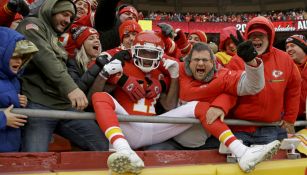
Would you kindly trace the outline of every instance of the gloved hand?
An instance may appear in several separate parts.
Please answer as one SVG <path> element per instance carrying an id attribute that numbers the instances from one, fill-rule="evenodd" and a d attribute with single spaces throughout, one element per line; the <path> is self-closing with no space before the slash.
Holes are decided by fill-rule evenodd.
<path id="1" fill-rule="evenodd" d="M 9 0 L 7 4 L 7 7 L 10 11 L 21 14 L 23 16 L 27 16 L 29 14 L 30 10 L 27 3 L 23 0 Z"/>
<path id="2" fill-rule="evenodd" d="M 115 73 L 123 72 L 122 63 L 122 62 L 116 59 L 114 59 L 114 60 L 106 64 L 105 64 L 103 68 L 99 74 L 102 78 L 107 79 L 111 76 L 109 75 L 117 74 Z"/>
<path id="3" fill-rule="evenodd" d="M 230 37 L 235 44 L 236 44 L 237 48 L 237 52 L 238 56 L 240 56 L 244 61 L 245 62 L 249 62 L 253 60 L 258 54 L 252 43 L 253 42 L 249 40 L 245 41 L 244 40 L 239 30 L 237 30 L 237 37 L 239 38 L 235 38 L 234 35 L 230 34 Z"/>
<path id="4" fill-rule="evenodd" d="M 129 51 L 125 50 L 122 50 L 115 54 L 112 58 L 108 58 L 108 55 L 104 54 L 103 55 L 99 55 L 96 59 L 96 64 L 101 68 L 105 67 L 103 66 L 110 62 L 116 59 L 117 61 L 118 59 L 121 63 L 123 67 L 124 65 L 126 60 L 130 60 L 131 59 L 131 55 L 130 55 Z"/>
<path id="5" fill-rule="evenodd" d="M 145 77 L 146 83 L 147 81 L 147 86 L 145 90 L 146 92 L 146 98 L 150 98 L 149 99 L 157 97 L 162 91 L 162 86 L 160 81 L 156 79 Z"/>
<path id="6" fill-rule="evenodd" d="M 124 74 L 120 78 L 117 83 L 122 89 L 129 97 L 133 102 L 136 102 L 141 99 L 145 97 L 145 91 L 142 86 L 143 81 L 141 80 L 139 80 L 132 76 L 128 76 Z"/>
<path id="7" fill-rule="evenodd" d="M 169 73 L 171 78 L 178 78 L 179 76 L 179 66 L 178 62 L 175 61 L 170 59 L 163 59 L 163 65 L 165 69 L 167 69 Z"/>
<path id="8" fill-rule="evenodd" d="M 99 55 L 96 59 L 96 64 L 101 68 L 103 68 L 106 64 L 110 62 L 107 55 Z"/>
<path id="9" fill-rule="evenodd" d="M 170 24 L 164 23 L 158 23 L 157 26 L 161 28 L 162 33 L 165 37 L 169 37 L 173 39 L 175 36 L 175 32 L 173 28 Z"/>

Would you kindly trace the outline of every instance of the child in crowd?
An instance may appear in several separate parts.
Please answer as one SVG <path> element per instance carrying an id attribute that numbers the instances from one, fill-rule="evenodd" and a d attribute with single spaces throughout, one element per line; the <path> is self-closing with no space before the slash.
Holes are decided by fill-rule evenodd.
<path id="1" fill-rule="evenodd" d="M 0 45 L 0 54 L 1 52 L 0 61 L 0 108 L 6 108 L 5 110 L 0 112 L 0 152 L 4 152 L 19 151 L 20 147 L 21 139 L 21 133 L 19 128 L 24 125 L 27 121 L 27 116 L 10 112 L 15 107 L 26 107 L 27 103 L 27 97 L 20 94 L 20 83 L 17 77 L 22 74 L 22 70 L 28 61 L 31 59 L 32 55 L 38 51 L 37 47 L 31 42 L 27 40 L 25 40 L 24 36 L 13 30 L 5 27 L 0 27 L 0 34 L 1 38 Z"/>

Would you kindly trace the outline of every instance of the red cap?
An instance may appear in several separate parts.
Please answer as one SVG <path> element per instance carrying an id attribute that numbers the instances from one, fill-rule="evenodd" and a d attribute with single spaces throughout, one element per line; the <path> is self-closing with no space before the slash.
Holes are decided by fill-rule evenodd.
<path id="1" fill-rule="evenodd" d="M 134 7 L 130 6 L 127 6 L 123 8 L 118 12 L 118 16 L 126 12 L 129 12 L 135 15 L 137 21 L 138 19 L 138 13 L 136 9 Z"/>
<path id="2" fill-rule="evenodd" d="M 85 40 L 91 35 L 95 34 L 99 35 L 97 31 L 93 28 L 85 26 L 80 26 L 82 27 L 78 27 L 74 29 L 71 30 L 75 30 L 74 31 L 72 35 L 72 37 L 76 44 L 77 48 L 80 48 Z"/>
<path id="3" fill-rule="evenodd" d="M 196 30 L 192 32 L 191 31 L 190 35 L 193 34 L 197 35 L 199 38 L 201 42 L 207 43 L 207 38 L 206 33 L 200 30 Z"/>
<path id="4" fill-rule="evenodd" d="M 255 28 L 249 31 L 247 36 L 248 36 L 253 33 L 257 32 L 262 33 L 266 35 L 267 35 L 267 31 L 265 29 L 259 28 Z"/>
<path id="5" fill-rule="evenodd" d="M 119 34 L 121 42 L 122 42 L 123 37 L 124 35 L 129 33 L 130 32 L 135 32 L 140 33 L 142 30 L 141 26 L 135 21 L 133 20 L 128 20 L 126 21 L 125 21 L 120 25 L 119 30 Z"/>

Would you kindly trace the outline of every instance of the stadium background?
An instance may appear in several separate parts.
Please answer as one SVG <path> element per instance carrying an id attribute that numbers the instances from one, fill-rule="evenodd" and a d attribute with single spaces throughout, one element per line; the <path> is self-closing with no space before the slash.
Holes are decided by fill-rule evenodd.
<path id="1" fill-rule="evenodd" d="M 190 13 L 196 13 L 200 14 L 207 13 L 213 13 L 217 15 L 227 15 L 249 13 L 264 14 L 279 11 L 285 11 L 301 9 L 307 11 L 307 0 L 238 0 L 124 0 L 121 2 L 131 4 L 144 14 L 145 18 L 151 12 L 156 12 L 179 13 L 183 14 Z M 307 36 L 307 18 L 303 20 L 294 20 L 280 21 L 274 24 L 276 28 L 280 27 L 282 31 L 277 31 L 274 44 L 276 47 L 284 50 L 284 42 L 287 37 L 294 34 L 302 34 Z M 222 25 L 220 24 L 209 22 L 200 22 L 203 24 L 194 24 L 195 22 L 186 22 L 160 21 L 148 20 L 140 23 L 144 26 L 150 26 L 154 29 L 156 28 L 156 24 L 160 22 L 164 22 L 172 24 L 176 29 L 176 23 L 179 23 L 179 26 L 192 26 L 193 30 L 198 25 L 202 26 L 206 33 L 209 41 L 212 41 L 218 44 L 219 40 L 219 35 L 218 31 L 206 31 L 206 26 L 215 26 L 221 30 L 226 25 L 233 25 L 244 32 L 244 23 L 230 23 Z"/>

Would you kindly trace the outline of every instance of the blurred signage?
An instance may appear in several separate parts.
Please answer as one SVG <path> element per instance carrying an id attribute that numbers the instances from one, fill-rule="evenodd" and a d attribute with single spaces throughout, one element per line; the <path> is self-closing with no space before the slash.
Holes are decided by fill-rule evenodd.
<path id="1" fill-rule="evenodd" d="M 157 24 L 163 22 L 163 23 L 167 23 L 173 26 L 174 28 L 175 29 L 180 28 L 185 32 L 190 32 L 197 29 L 203 31 L 207 33 L 220 33 L 221 29 L 222 29 L 229 26 L 234 26 L 239 30 L 243 32 L 245 32 L 246 27 L 246 23 L 216 23 L 204 22 L 206 23 L 198 22 L 183 22 L 163 21 L 152 21 L 152 29 L 156 31 L 157 30 L 161 30 L 157 26 Z M 290 32 L 303 31 L 307 31 L 307 20 L 298 20 L 296 21 L 285 21 L 273 22 L 275 29 L 276 32 Z"/>

